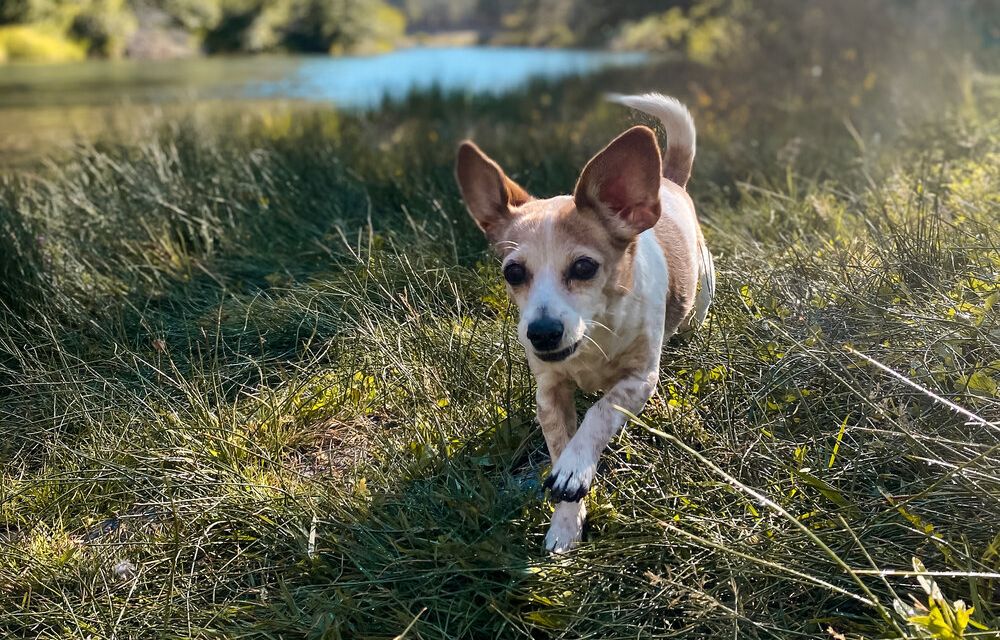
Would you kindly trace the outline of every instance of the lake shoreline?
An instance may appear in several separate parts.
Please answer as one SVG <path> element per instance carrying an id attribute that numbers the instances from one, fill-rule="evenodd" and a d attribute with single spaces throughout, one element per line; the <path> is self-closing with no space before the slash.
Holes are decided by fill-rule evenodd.
<path id="1" fill-rule="evenodd" d="M 500 46 L 452 47 L 417 46 L 374 56 L 277 55 L 221 56 L 170 61 L 96 60 L 46 65 L 17 63 L 5 66 L 0 74 L 0 150 L 8 166 L 23 157 L 42 154 L 54 145 L 65 146 L 96 139 L 103 132 L 123 128 L 144 131 L 165 111 L 175 115 L 200 110 L 225 109 L 237 105 L 254 110 L 282 109 L 291 104 L 334 107 L 339 110 L 365 111 L 379 108 L 388 100 L 400 100 L 413 93 L 438 91 L 497 96 L 536 81 L 586 75 L 609 68 L 644 65 L 653 59 L 644 53 Z"/>

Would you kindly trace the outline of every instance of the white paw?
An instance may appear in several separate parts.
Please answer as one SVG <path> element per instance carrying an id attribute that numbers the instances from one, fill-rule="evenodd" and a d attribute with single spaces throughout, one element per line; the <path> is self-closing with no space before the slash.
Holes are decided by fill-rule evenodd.
<path id="1" fill-rule="evenodd" d="M 583 526 L 586 514 L 586 509 L 583 502 L 562 502 L 556 505 L 551 524 L 545 538 L 545 549 L 551 553 L 560 554 L 569 551 L 581 539 Z"/>
<path id="2" fill-rule="evenodd" d="M 554 465 L 543 486 L 550 489 L 553 500 L 558 501 L 576 502 L 582 499 L 588 492 L 596 470 L 596 459 L 575 447 L 572 440 Z"/>

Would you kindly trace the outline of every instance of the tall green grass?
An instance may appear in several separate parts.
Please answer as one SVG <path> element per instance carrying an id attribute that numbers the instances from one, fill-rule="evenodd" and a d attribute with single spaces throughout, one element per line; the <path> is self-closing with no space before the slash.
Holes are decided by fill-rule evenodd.
<path id="1" fill-rule="evenodd" d="M 574 554 L 551 560 L 541 550 L 550 509 L 539 486 L 548 458 L 533 419 L 532 384 L 514 337 L 515 316 L 481 238 L 464 212 L 450 173 L 455 141 L 470 134 L 536 195 L 567 192 L 584 160 L 632 119 L 600 98 L 599 89 L 646 89 L 669 75 L 678 88 L 689 69 L 669 67 L 625 78 L 574 80 L 496 99 L 422 95 L 364 117 L 306 108 L 167 122 L 153 139 L 113 136 L 41 168 L 8 173 L 0 187 L 0 630 L 10 637 L 282 637 L 343 638 L 568 637 L 931 637 L 910 596 L 928 600 L 913 571 L 913 557 L 936 575 L 936 612 L 952 611 L 957 598 L 974 607 L 973 622 L 1000 630 L 1000 304 L 1000 128 L 996 80 L 981 77 L 934 116 L 889 124 L 885 104 L 840 118 L 837 103 L 821 98 L 792 112 L 762 97 L 752 115 L 736 103 L 699 106 L 699 158 L 692 187 L 719 272 L 719 293 L 707 326 L 689 341 L 666 346 L 659 396 L 612 443 L 591 496 L 588 538 Z M 964 637 L 996 637 L 969 624 Z"/>

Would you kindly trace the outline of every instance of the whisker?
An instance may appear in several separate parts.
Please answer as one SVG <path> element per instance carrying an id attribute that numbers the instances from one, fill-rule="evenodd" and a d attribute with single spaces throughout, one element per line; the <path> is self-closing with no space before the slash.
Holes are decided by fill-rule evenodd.
<path id="1" fill-rule="evenodd" d="M 590 326 L 595 326 L 603 329 L 607 331 L 613 335 L 617 336 L 617 333 L 611 329 L 611 328 L 604 324 L 594 320 L 585 320 L 583 324 Z"/>
<path id="2" fill-rule="evenodd" d="M 588 328 L 597 327 L 602 329 L 608 332 L 608 334 L 617 338 L 619 335 L 616 331 L 607 326 L 602 323 L 595 321 L 584 321 L 585 326 L 588 326 Z"/>
<path id="3" fill-rule="evenodd" d="M 592 343 L 601 353 L 605 360 L 611 360 L 607 354 L 599 344 L 588 335 L 584 333 L 583 338 Z"/>

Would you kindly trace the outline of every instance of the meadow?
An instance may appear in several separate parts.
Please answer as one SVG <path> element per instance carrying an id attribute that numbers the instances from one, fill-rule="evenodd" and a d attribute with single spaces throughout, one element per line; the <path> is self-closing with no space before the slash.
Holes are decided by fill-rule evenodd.
<path id="1" fill-rule="evenodd" d="M 424 93 L 361 115 L 300 104 L 169 117 L 141 135 L 123 130 L 0 178 L 0 633 L 11 638 L 590 638 L 998 637 L 1000 614 L 1000 78 L 969 68 L 931 103 L 899 99 L 906 82 L 862 75 L 855 85 L 713 72 L 692 63 L 668 62 L 640 70 L 537 85 L 496 98 Z M 718 296 L 706 326 L 689 340 L 666 345 L 659 393 L 612 443 L 590 496 L 587 539 L 569 556 L 548 558 L 541 545 L 551 508 L 541 489 L 548 456 L 533 417 L 533 389 L 495 260 L 464 210 L 451 174 L 456 141 L 470 135 L 536 196 L 568 192 L 585 160 L 637 117 L 601 100 L 602 91 L 668 90 L 692 105 L 699 128 L 699 153 L 691 186 L 719 274 Z"/>

